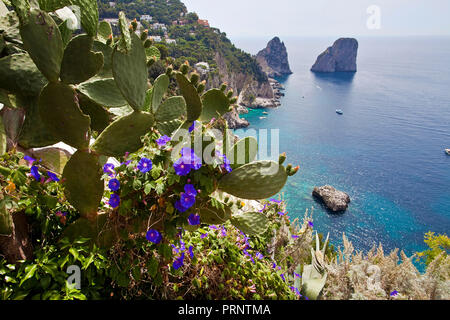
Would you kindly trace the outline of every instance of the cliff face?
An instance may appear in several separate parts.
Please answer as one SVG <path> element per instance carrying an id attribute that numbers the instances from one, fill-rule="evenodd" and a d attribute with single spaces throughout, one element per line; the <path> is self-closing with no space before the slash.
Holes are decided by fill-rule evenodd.
<path id="1" fill-rule="evenodd" d="M 279 38 L 275 36 L 268 44 L 266 48 L 262 50 L 257 54 L 256 58 L 263 71 L 271 78 L 284 75 L 292 74 L 289 64 L 288 60 L 288 56 L 286 48 L 283 42 L 281 42 Z"/>
<path id="2" fill-rule="evenodd" d="M 247 120 L 239 118 L 239 114 L 244 112 L 245 107 L 276 107 L 276 103 L 273 89 L 268 79 L 259 83 L 252 75 L 237 72 L 229 69 L 220 53 L 216 53 L 215 60 L 217 65 L 218 73 L 208 75 L 207 84 L 208 88 L 220 87 L 222 83 L 226 82 L 229 88 L 232 88 L 234 92 L 238 97 L 238 105 L 242 107 L 225 115 L 230 128 L 238 128 L 247 127 L 249 124 Z"/>
<path id="3" fill-rule="evenodd" d="M 323 53 L 319 55 L 314 65 L 312 66 L 311 71 L 316 72 L 356 72 L 357 68 L 356 61 L 357 57 L 358 43 L 356 39 L 352 38 L 340 38 L 334 42 L 333 46 L 326 49 Z"/>

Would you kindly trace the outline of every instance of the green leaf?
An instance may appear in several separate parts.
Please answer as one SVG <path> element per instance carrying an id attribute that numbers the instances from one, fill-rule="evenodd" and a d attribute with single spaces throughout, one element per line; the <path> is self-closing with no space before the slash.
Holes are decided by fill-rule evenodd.
<path id="1" fill-rule="evenodd" d="M 161 56 L 160 50 L 156 47 L 154 46 L 150 46 L 152 47 L 146 48 L 147 63 L 152 57 L 156 58 L 155 61 L 156 61 L 160 60 Z"/>
<path id="2" fill-rule="evenodd" d="M 20 286 L 27 280 L 33 277 L 37 269 L 37 266 L 39 265 L 33 264 L 35 265 L 27 266 L 26 270 L 25 268 L 26 273 L 24 277 L 23 277 L 19 285 Z"/>
<path id="3" fill-rule="evenodd" d="M 227 159 L 234 165 L 238 167 L 242 165 L 247 164 L 255 160 L 258 150 L 258 145 L 257 140 L 253 137 L 247 137 L 238 141 L 226 154 Z"/>
<path id="4" fill-rule="evenodd" d="M 98 32 L 98 38 L 104 42 L 106 42 L 111 35 L 112 37 L 112 29 L 110 23 L 107 21 L 102 21 L 99 23 Z"/>
<path id="5" fill-rule="evenodd" d="M 120 11 L 122 12 L 119 12 L 119 27 L 121 35 L 121 38 L 119 43 L 121 51 L 125 51 L 125 53 L 129 53 L 127 52 L 130 51 L 132 46 L 132 42 L 129 29 L 129 25 L 126 17 L 124 12 Z"/>

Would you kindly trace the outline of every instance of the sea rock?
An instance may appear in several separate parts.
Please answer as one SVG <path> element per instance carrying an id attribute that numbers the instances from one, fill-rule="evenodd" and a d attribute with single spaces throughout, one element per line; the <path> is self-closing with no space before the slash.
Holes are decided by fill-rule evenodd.
<path id="1" fill-rule="evenodd" d="M 333 46 L 326 49 L 323 53 L 319 55 L 314 65 L 312 66 L 311 71 L 316 72 L 357 72 L 356 58 L 357 60 L 358 43 L 356 39 L 352 38 L 340 38 L 334 42 Z"/>
<path id="2" fill-rule="evenodd" d="M 289 64 L 288 60 L 288 56 L 286 48 L 283 42 L 281 42 L 279 38 L 275 37 L 268 43 L 266 48 L 262 50 L 257 54 L 256 59 L 259 64 L 264 72 L 271 78 L 279 76 L 292 74 Z"/>
<path id="3" fill-rule="evenodd" d="M 224 118 L 227 122 L 230 129 L 235 129 L 244 128 L 248 127 L 251 124 L 245 119 L 240 118 L 239 113 L 234 108 L 233 110 L 229 112 L 224 115 Z"/>
<path id="4" fill-rule="evenodd" d="M 334 187 L 327 185 L 328 186 L 315 187 L 312 193 L 313 196 L 322 200 L 327 207 L 334 212 L 346 211 L 351 200 L 348 194 L 344 192 L 335 189 Z"/>

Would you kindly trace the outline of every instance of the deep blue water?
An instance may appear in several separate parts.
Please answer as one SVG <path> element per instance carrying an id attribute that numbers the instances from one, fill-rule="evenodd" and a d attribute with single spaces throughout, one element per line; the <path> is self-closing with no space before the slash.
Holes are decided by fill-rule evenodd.
<path id="1" fill-rule="evenodd" d="M 302 217 L 306 209 L 314 208 L 315 226 L 319 232 L 329 233 L 334 243 L 341 244 L 343 231 L 358 249 L 369 250 L 375 244 L 381 243 L 388 250 L 401 247 L 408 255 L 426 249 L 423 239 L 427 231 L 450 234 L 450 159 L 443 151 L 450 146 L 450 38 L 359 38 L 358 69 L 357 74 L 315 74 L 309 71 L 316 58 L 334 39 L 293 38 L 285 40 L 293 75 L 280 79 L 286 89 L 281 108 L 251 111 L 246 117 L 251 123 L 251 128 L 280 128 L 280 150 L 287 152 L 289 162 L 301 165 L 301 171 L 289 181 L 283 191 L 290 217 Z M 311 197 L 313 186 L 329 184 L 350 194 L 352 201 L 348 210 L 343 214 L 332 214 Z M 270 39 L 234 39 L 237 46 L 254 54 Z M 338 107 L 345 112 L 341 117 L 335 113 Z"/>

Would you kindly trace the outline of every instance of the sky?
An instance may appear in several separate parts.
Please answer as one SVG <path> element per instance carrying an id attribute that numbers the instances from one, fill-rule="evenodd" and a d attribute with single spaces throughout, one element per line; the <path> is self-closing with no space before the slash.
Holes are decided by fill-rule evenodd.
<path id="1" fill-rule="evenodd" d="M 201 19 L 207 19 L 212 26 L 220 29 L 232 38 L 241 37 L 266 37 L 277 35 L 282 37 L 307 36 L 315 37 L 320 36 L 350 37 L 365 36 L 399 36 L 430 35 L 450 35 L 450 0 L 301 0 L 182 0 L 190 11 L 197 12 Z"/>

